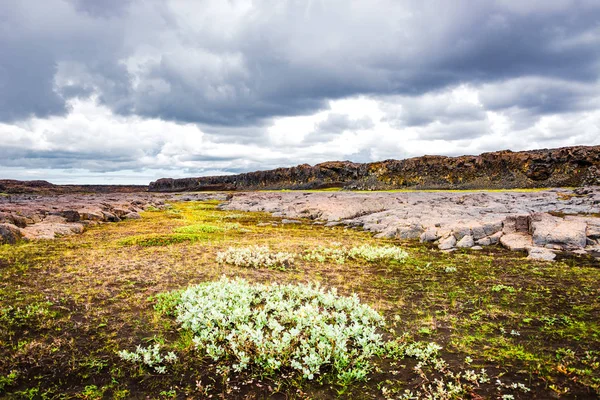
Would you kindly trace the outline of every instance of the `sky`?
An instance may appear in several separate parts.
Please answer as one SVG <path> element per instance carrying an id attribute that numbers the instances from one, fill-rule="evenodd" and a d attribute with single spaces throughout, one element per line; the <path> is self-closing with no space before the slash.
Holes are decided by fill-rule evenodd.
<path id="1" fill-rule="evenodd" d="M 162 177 L 186 177 L 229 174 L 335 160 L 363 162 L 431 155 L 453 156 L 509 149 L 514 151 L 565 146 L 600 144 L 600 0 L 65 0 L 0 0 L 0 179 L 43 179 L 55 183 L 144 184 Z"/>

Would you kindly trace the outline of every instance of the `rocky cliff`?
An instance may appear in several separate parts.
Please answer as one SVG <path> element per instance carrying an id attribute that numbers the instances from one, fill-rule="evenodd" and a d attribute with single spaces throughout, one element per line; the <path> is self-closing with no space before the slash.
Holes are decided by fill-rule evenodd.
<path id="1" fill-rule="evenodd" d="M 426 156 L 400 160 L 390 160 L 363 164 L 346 161 L 327 162 L 312 166 L 305 164 L 295 167 L 253 172 L 236 175 L 175 179 L 163 178 L 149 184 L 149 191 L 196 191 L 219 190 L 318 189 L 335 187 L 358 190 L 415 189 L 458 189 L 563 187 L 567 186 L 600 185 L 600 146 L 577 146 L 571 147 L 514 152 L 508 150 L 486 153 L 476 156 L 447 157 L 443 156 Z"/>

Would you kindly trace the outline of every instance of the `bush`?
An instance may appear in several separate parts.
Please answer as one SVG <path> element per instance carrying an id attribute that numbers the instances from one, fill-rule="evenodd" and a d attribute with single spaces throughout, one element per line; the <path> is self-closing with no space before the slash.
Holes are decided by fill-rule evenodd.
<path id="1" fill-rule="evenodd" d="M 371 262 L 386 260 L 402 261 L 408 257 L 408 254 L 401 248 L 393 246 L 381 246 L 361 245 L 363 246 L 353 247 L 349 249 L 337 246 L 331 247 L 326 247 L 320 246 L 307 252 L 303 255 L 303 259 L 307 261 L 315 261 L 319 262 L 332 261 L 343 265 L 347 259 L 362 259 Z"/>
<path id="2" fill-rule="evenodd" d="M 271 252 L 268 246 L 261 246 L 256 245 L 252 246 L 235 248 L 230 246 L 227 251 L 217 253 L 217 262 L 221 263 L 225 263 L 237 266 L 244 267 L 260 268 L 261 267 L 286 269 L 285 268 L 292 265 L 296 254 L 284 252 Z"/>
<path id="3" fill-rule="evenodd" d="M 290 370 L 308 380 L 328 372 L 340 383 L 345 383 L 358 379 L 364 379 L 372 367 L 370 360 L 372 356 L 381 354 L 385 351 L 383 338 L 376 330 L 384 325 L 384 319 L 369 306 L 361 304 L 357 296 L 347 297 L 337 295 L 335 290 L 326 291 L 318 286 L 307 285 L 251 284 L 242 279 L 230 280 L 223 278 L 219 281 L 207 283 L 191 287 L 182 292 L 174 313 L 179 324 L 193 333 L 193 341 L 198 350 L 215 361 L 230 361 L 235 371 L 251 370 L 261 375 L 273 375 L 283 369 Z"/>

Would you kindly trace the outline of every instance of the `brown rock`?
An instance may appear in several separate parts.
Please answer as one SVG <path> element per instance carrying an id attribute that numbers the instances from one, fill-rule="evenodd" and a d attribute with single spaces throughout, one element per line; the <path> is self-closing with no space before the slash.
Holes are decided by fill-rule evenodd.
<path id="1" fill-rule="evenodd" d="M 20 229 L 16 226 L 12 224 L 4 223 L 0 223 L 0 244 L 15 244 L 18 240 L 22 238 L 23 236 Z"/>

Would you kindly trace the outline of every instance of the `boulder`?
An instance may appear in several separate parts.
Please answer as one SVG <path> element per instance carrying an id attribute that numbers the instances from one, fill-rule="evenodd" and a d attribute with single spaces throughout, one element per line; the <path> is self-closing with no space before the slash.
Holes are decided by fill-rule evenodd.
<path id="1" fill-rule="evenodd" d="M 587 228 L 587 224 L 580 220 L 568 220 L 550 215 L 545 213 L 537 213 L 532 215 L 531 220 L 531 226 L 533 242 L 536 246 L 543 247 L 550 245 L 557 245 L 564 249 L 575 249 L 585 247 L 587 243 L 586 232 Z"/>
<path id="2" fill-rule="evenodd" d="M 473 239 L 474 240 L 478 240 L 488 236 L 483 226 L 479 225 L 475 225 L 471 227 L 471 235 Z"/>
<path id="3" fill-rule="evenodd" d="M 37 224 L 31 225 L 21 230 L 25 238 L 30 240 L 41 239 L 53 239 L 62 236 L 67 236 L 76 234 L 80 234 L 84 232 L 84 225 L 77 223 L 49 223 L 43 222 Z"/>
<path id="4" fill-rule="evenodd" d="M 485 237 L 476 241 L 476 244 L 480 246 L 488 246 L 492 244 L 491 241 L 492 240 L 488 237 Z"/>
<path id="5" fill-rule="evenodd" d="M 553 261 L 556 257 L 556 256 L 555 252 L 549 249 L 540 247 L 531 247 L 528 251 L 528 259 L 540 260 L 547 261 Z"/>
<path id="6" fill-rule="evenodd" d="M 398 230 L 396 227 L 390 226 L 373 236 L 376 238 L 380 238 L 389 239 L 394 238 L 398 234 Z"/>
<path id="7" fill-rule="evenodd" d="M 418 239 L 423 232 L 423 227 L 419 224 L 414 223 L 409 225 L 405 225 L 397 227 L 397 232 L 396 236 L 400 239 Z"/>
<path id="8" fill-rule="evenodd" d="M 123 219 L 133 219 L 135 220 L 140 219 L 142 218 L 140 214 L 136 212 L 130 212 L 122 216 Z"/>
<path id="9" fill-rule="evenodd" d="M 502 231 L 503 227 L 503 223 L 500 219 L 499 221 L 490 222 L 486 223 L 483 224 L 483 228 L 486 235 L 486 236 L 490 236 L 498 232 Z"/>
<path id="10" fill-rule="evenodd" d="M 532 239 L 529 235 L 522 233 L 512 233 L 503 235 L 500 239 L 500 243 L 505 247 L 511 250 L 516 251 L 521 251 L 526 250 L 532 247 Z"/>
<path id="11" fill-rule="evenodd" d="M 15 244 L 18 240 L 22 238 L 23 236 L 20 229 L 15 225 L 7 223 L 0 223 L 0 244 Z"/>
<path id="12" fill-rule="evenodd" d="M 114 213 L 117 217 L 121 218 L 130 213 L 132 211 L 128 209 L 121 207 L 116 207 L 112 208 L 112 213 Z"/>
<path id="13" fill-rule="evenodd" d="M 67 222 L 78 222 L 82 219 L 78 211 L 74 210 L 64 210 L 59 214 L 63 217 L 64 217 Z"/>
<path id="14" fill-rule="evenodd" d="M 439 237 L 437 233 L 437 229 L 433 228 L 430 228 L 426 230 L 420 235 L 420 242 L 432 242 L 436 241 Z"/>
<path id="15" fill-rule="evenodd" d="M 503 236 L 503 232 L 501 231 L 499 231 L 494 234 L 489 236 L 489 238 L 491 242 L 492 246 L 493 244 L 497 244 L 499 243 L 502 236 Z"/>
<path id="16" fill-rule="evenodd" d="M 121 219 L 119 217 L 112 213 L 107 211 L 102 211 L 103 217 L 104 220 L 108 222 L 119 222 Z"/>
<path id="17" fill-rule="evenodd" d="M 79 215 L 81 220 L 99 221 L 103 221 L 104 219 L 104 215 L 101 209 L 99 208 L 87 208 L 78 210 Z"/>
<path id="18" fill-rule="evenodd" d="M 460 226 L 455 226 L 453 229 L 453 234 L 457 241 L 459 241 L 464 237 L 469 235 L 470 236 L 471 235 L 471 231 L 470 227 L 462 225 L 463 226 L 459 225 Z"/>
<path id="19" fill-rule="evenodd" d="M 473 247 L 475 243 L 474 242 L 473 237 L 470 235 L 466 235 L 468 236 L 465 236 L 460 240 L 456 243 L 456 247 L 459 248 L 468 248 Z"/>
<path id="20" fill-rule="evenodd" d="M 441 250 L 448 250 L 454 248 L 457 242 L 455 237 L 451 235 L 439 241 L 438 248 Z"/>

